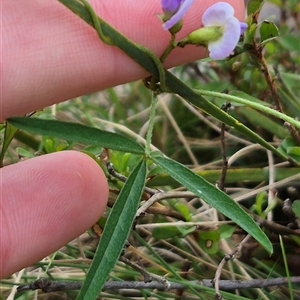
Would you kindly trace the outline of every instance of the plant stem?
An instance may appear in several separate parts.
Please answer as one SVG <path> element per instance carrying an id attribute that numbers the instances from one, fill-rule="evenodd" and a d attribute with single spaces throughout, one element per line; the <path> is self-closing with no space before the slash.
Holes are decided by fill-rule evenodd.
<path id="1" fill-rule="evenodd" d="M 173 34 L 172 33 L 170 41 L 166 49 L 160 58 L 161 63 L 163 63 L 167 57 L 175 47 L 174 43 L 175 39 L 175 35 Z"/>
<path id="2" fill-rule="evenodd" d="M 285 114 L 263 105 L 240 97 L 224 94 L 218 92 L 214 92 L 205 90 L 195 90 L 199 95 L 204 96 L 211 96 L 229 101 L 234 102 L 240 103 L 260 111 L 278 118 L 289 123 L 293 125 L 297 128 L 300 129 L 300 122 L 290 117 Z"/>
<path id="3" fill-rule="evenodd" d="M 156 105 L 158 101 L 157 95 L 154 93 L 152 93 L 152 97 L 150 110 L 149 121 L 148 132 L 147 130 L 146 141 L 145 152 L 147 156 L 150 154 L 151 145 L 152 137 L 153 130 L 155 121 L 155 115 Z"/>

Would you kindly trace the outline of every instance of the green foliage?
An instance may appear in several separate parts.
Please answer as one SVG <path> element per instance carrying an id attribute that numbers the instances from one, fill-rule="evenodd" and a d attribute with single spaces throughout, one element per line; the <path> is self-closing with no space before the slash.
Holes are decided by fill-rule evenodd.
<path id="1" fill-rule="evenodd" d="M 285 154 L 293 159 L 298 162 L 300 162 L 300 148 L 291 137 L 288 137 L 283 140 L 278 149 L 281 152 Z"/>
<path id="2" fill-rule="evenodd" d="M 277 26 L 273 23 L 268 21 L 264 21 L 260 26 L 260 41 L 261 45 L 267 44 L 268 43 L 274 39 L 277 39 L 279 35 L 279 32 Z"/>
<path id="3" fill-rule="evenodd" d="M 179 212 L 180 212 L 187 222 L 190 221 L 192 221 L 192 215 L 187 206 L 179 202 L 177 202 L 174 206 L 175 209 Z"/>
<path id="4" fill-rule="evenodd" d="M 17 132 L 18 129 L 11 125 L 10 124 L 6 124 L 5 129 L 4 136 L 2 144 L 2 146 L 0 154 L 0 167 L 4 166 L 3 165 L 3 161 L 5 153 L 7 150 L 12 140 Z"/>
<path id="5" fill-rule="evenodd" d="M 261 10 L 262 6 L 262 4 L 266 1 L 262 0 L 251 0 L 253 1 L 249 1 L 247 8 L 247 11 L 249 15 L 252 14 L 257 13 Z"/>
<path id="6" fill-rule="evenodd" d="M 175 236 L 184 237 L 188 234 L 194 231 L 197 228 L 194 226 L 190 227 L 186 226 L 185 227 L 181 226 L 165 226 L 161 227 L 158 227 L 154 228 L 152 232 L 152 236 L 157 239 L 166 239 L 171 238 Z"/>
<path id="7" fill-rule="evenodd" d="M 16 149 L 16 150 L 19 156 L 22 157 L 28 158 L 32 158 L 35 156 L 32 153 L 25 149 L 20 147 L 19 147 L 17 148 Z"/>
<path id="8" fill-rule="evenodd" d="M 275 170 L 273 179 L 275 188 L 292 186 L 299 171 L 300 157 L 300 146 L 296 136 L 300 129 L 299 80 L 299 40 L 284 18 L 280 23 L 267 20 L 259 21 L 260 11 L 266 1 L 250 0 L 248 6 L 248 29 L 231 59 L 215 62 L 208 59 L 188 65 L 170 72 L 164 70 L 159 60 L 149 50 L 130 41 L 99 18 L 100 38 L 120 49 L 161 82 L 156 88 L 166 88 L 168 95 L 166 107 L 158 102 L 152 141 L 153 145 L 162 151 L 145 152 L 141 139 L 148 120 L 147 110 L 152 94 L 140 83 L 132 83 L 120 90 L 112 88 L 102 93 L 101 101 L 93 99 L 93 95 L 85 96 L 72 102 L 58 105 L 57 112 L 71 114 L 74 122 L 57 121 L 55 117 L 46 112 L 30 118 L 11 118 L 2 129 L 3 140 L 0 161 L 10 160 L 15 162 L 15 154 L 29 159 L 39 154 L 74 149 L 82 151 L 94 158 L 102 167 L 106 162 L 100 158 L 104 152 L 117 171 L 129 179 L 124 183 L 108 175 L 113 196 L 117 198 L 98 223 L 105 227 L 97 249 L 85 250 L 68 245 L 68 255 L 59 252 L 49 265 L 40 261 L 39 266 L 50 269 L 60 267 L 61 258 L 77 259 L 83 250 L 86 257 L 94 257 L 86 277 L 80 278 L 84 283 L 77 299 L 96 299 L 107 279 L 141 281 L 141 274 L 119 263 L 118 259 L 135 220 L 137 231 L 130 234 L 129 239 L 136 248 L 127 252 L 131 259 L 142 263 L 147 271 L 184 284 L 187 288 L 184 292 L 186 299 L 214 299 L 214 289 L 205 288 L 197 293 L 198 286 L 189 281 L 212 278 L 223 256 L 240 243 L 246 231 L 261 244 L 253 249 L 253 242 L 245 245 L 248 252 L 242 253 L 243 264 L 235 261 L 228 267 L 224 266 L 221 276 L 229 280 L 286 276 L 289 272 L 288 255 L 294 252 L 293 245 L 299 245 L 299 235 L 286 233 L 285 237 L 292 246 L 284 248 L 280 239 L 282 251 L 271 244 L 268 237 L 278 234 L 275 230 L 261 229 L 253 219 L 266 220 L 269 212 L 275 213 L 278 206 L 274 201 L 268 204 L 266 192 L 250 193 L 258 188 L 267 187 L 271 171 Z M 184 188 L 194 194 L 195 198 L 165 199 L 159 202 L 154 213 L 148 212 L 134 220 L 137 209 L 152 196 L 146 190 L 143 194 L 145 182 L 151 188 L 164 191 Z M 230 299 L 275 299 L 273 293 L 268 290 L 252 290 L 239 291 L 239 295 L 229 292 L 223 293 Z M 221 123 L 226 124 L 224 155 L 230 160 L 224 183 L 228 191 L 223 192 L 214 185 L 220 181 L 221 171 L 225 164 L 222 158 L 219 128 Z M 96 27 L 95 20 L 81 1 L 59 0 L 89 24 Z M 284 2 L 272 0 L 286 14 L 293 18 L 297 9 L 296 1 Z M 162 299 L 175 297 L 173 291 L 145 291 L 141 292 L 144 298 L 151 297 Z M 299 289 L 290 284 L 288 295 L 285 289 L 276 288 L 276 296 L 286 300 L 294 293 L 300 295 Z M 300 200 L 293 200 L 292 209 L 296 217 L 300 218 Z M 81 263 L 70 263 L 70 267 L 82 269 L 84 275 L 89 267 Z M 287 221 L 281 215 L 272 221 L 285 228 Z M 285 269 L 277 268 L 279 256 L 283 256 Z M 222 109 L 222 105 L 230 101 L 232 108 L 227 112 Z M 14 148 L 9 146 L 14 137 L 21 146 Z M 266 150 L 271 150 L 273 162 L 265 155 Z M 121 295 L 111 292 L 113 299 L 123 299 Z M 276 96 L 283 107 L 281 112 L 276 105 Z M 274 246 L 274 257 L 270 258 L 264 249 L 271 253 Z M 32 280 L 30 276 L 24 274 L 24 281 Z M 294 133 L 287 127 L 287 123 L 294 127 Z M 285 196 L 277 195 L 279 204 Z M 242 201 L 249 213 L 237 202 Z"/>
<path id="9" fill-rule="evenodd" d="M 276 201 L 272 201 L 272 202 L 268 204 L 268 201 L 266 193 L 261 193 L 256 196 L 256 200 L 251 209 L 259 216 L 264 219 L 265 219 L 268 213 L 272 211 L 276 206 Z"/>
<path id="10" fill-rule="evenodd" d="M 116 202 L 108 218 L 95 256 L 83 286 L 77 298 L 78 299 L 87 299 L 85 300 L 95 299 L 101 290 L 107 279 L 111 270 L 120 256 L 123 247 L 125 243 L 135 217 L 135 213 L 139 204 L 145 181 L 146 173 L 146 165 L 144 160 L 142 160 L 131 173 L 122 189 Z"/>
<path id="11" fill-rule="evenodd" d="M 15 118 L 10 118 L 8 122 L 14 126 L 20 129 L 26 130 L 32 133 L 46 135 L 58 138 L 62 138 L 76 142 L 95 145 L 124 152 L 128 152 L 140 154 L 144 153 L 142 146 L 130 139 L 117 134 L 86 126 L 80 124 L 63 122 L 52 120 L 44 120 L 36 118 L 31 118 L 13 117 Z M 51 150 L 55 150 L 54 142 L 50 140 L 46 141 L 46 146 Z"/>
<path id="12" fill-rule="evenodd" d="M 295 200 L 292 205 L 292 209 L 297 218 L 300 219 L 300 200 Z"/>
<path id="13" fill-rule="evenodd" d="M 270 253 L 272 253 L 272 246 L 269 240 L 250 216 L 235 202 L 224 193 L 212 185 L 183 165 L 164 156 L 158 152 L 152 152 L 150 155 L 154 162 L 166 171 L 172 177 L 190 191 L 216 209 L 221 212 L 243 228 L 262 244 L 265 249 Z"/>
<path id="14" fill-rule="evenodd" d="M 220 239 L 220 235 L 219 232 L 215 231 L 205 231 L 207 232 L 202 232 L 200 235 L 199 244 L 202 249 L 208 254 L 215 254 L 217 253 Z"/>

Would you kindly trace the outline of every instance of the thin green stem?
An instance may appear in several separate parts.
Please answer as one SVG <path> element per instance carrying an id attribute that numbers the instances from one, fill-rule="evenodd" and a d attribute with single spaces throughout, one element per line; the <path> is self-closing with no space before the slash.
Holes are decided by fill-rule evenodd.
<path id="1" fill-rule="evenodd" d="M 161 63 L 163 63 L 167 57 L 172 51 L 176 47 L 174 43 L 175 41 L 175 34 L 171 34 L 171 38 L 169 43 L 163 54 L 161 55 L 160 59 Z"/>
<path id="2" fill-rule="evenodd" d="M 146 139 L 145 153 L 148 157 L 149 153 L 150 155 L 151 147 L 152 136 L 155 120 L 156 107 L 158 100 L 157 95 L 154 93 L 152 93 L 152 97 L 150 111 L 149 120 L 149 124 L 147 132 Z"/>
<path id="3" fill-rule="evenodd" d="M 99 19 L 95 12 L 94 11 L 91 5 L 85 0 L 81 0 L 82 2 L 85 6 L 91 17 L 94 24 L 94 26 L 97 32 L 100 39 L 105 43 L 109 45 L 114 45 L 114 43 L 109 36 L 107 36 L 103 34 Z"/>
<path id="4" fill-rule="evenodd" d="M 142 46 L 138 45 L 139 48 L 146 53 L 147 53 L 154 63 L 157 69 L 159 77 L 160 85 L 160 91 L 162 92 L 166 92 L 169 90 L 166 85 L 165 70 L 159 58 L 152 52 L 147 48 Z M 153 87 L 155 86 L 155 81 L 156 80 L 152 81 Z M 156 93 L 157 91 L 154 89 L 153 91 Z"/>
<path id="5" fill-rule="evenodd" d="M 106 22 L 97 16 L 97 15 L 90 4 L 85 0 L 81 0 L 91 17 L 94 27 L 96 30 L 100 39 L 105 43 L 109 45 L 116 46 L 115 42 L 111 39 L 111 37 L 104 34 L 101 26 Z M 162 91 L 166 91 L 167 90 L 165 80 L 165 71 L 161 62 L 159 58 L 152 52 L 147 48 L 136 44 L 135 45 L 148 55 L 152 60 L 156 67 L 159 75 L 160 87 Z"/>
<path id="6" fill-rule="evenodd" d="M 300 122 L 286 115 L 285 114 L 263 105 L 249 100 L 244 99 L 239 97 L 221 93 L 204 90 L 195 90 L 197 94 L 204 96 L 211 96 L 229 101 L 240 103 L 260 111 L 278 118 L 289 123 L 293 125 L 297 128 L 300 129 Z"/>

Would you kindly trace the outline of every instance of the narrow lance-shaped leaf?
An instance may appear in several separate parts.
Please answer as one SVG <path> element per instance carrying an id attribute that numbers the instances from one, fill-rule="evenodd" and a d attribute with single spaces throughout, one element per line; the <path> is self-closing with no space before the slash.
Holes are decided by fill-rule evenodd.
<path id="1" fill-rule="evenodd" d="M 131 173 L 123 187 L 118 197 L 108 218 L 95 255 L 91 266 L 81 290 L 77 298 L 79 300 L 92 300 L 97 297 L 105 283 L 111 271 L 118 259 L 120 255 L 133 223 L 143 190 L 146 177 L 146 162 L 142 159 Z"/>
<path id="2" fill-rule="evenodd" d="M 35 118 L 18 117 L 8 118 L 8 122 L 17 128 L 36 134 L 46 135 L 49 136 L 86 144 L 100 146 L 102 147 L 120 151 L 138 154 L 143 154 L 144 150 L 142 146 L 136 142 L 124 136 L 114 133 L 105 131 L 80 124 L 64 122 L 53 120 L 47 120 Z"/>
<path id="3" fill-rule="evenodd" d="M 251 235 L 270 253 L 272 253 L 272 244 L 264 233 L 254 221 L 249 214 L 248 214 L 235 202 L 231 198 L 198 175 L 183 165 L 171 159 L 164 156 L 158 152 L 151 152 L 150 156 L 156 164 L 166 171 L 168 174 L 185 187 L 207 203 L 232 220 Z"/>

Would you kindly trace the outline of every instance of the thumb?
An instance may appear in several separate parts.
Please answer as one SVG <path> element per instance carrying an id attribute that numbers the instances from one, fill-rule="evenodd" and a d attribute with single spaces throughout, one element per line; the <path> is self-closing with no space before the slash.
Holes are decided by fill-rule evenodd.
<path id="1" fill-rule="evenodd" d="M 79 152 L 71 151 L 64 151 L 35 158 L 0 169 L 1 187 L 0 202 L 1 206 L 0 265 L 0 278 L 6 277 L 22 268 L 32 264 L 55 251 L 85 231 L 97 221 L 104 211 L 108 197 L 108 188 L 106 179 L 100 167 L 88 156 Z"/>

